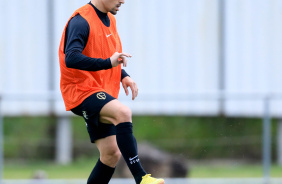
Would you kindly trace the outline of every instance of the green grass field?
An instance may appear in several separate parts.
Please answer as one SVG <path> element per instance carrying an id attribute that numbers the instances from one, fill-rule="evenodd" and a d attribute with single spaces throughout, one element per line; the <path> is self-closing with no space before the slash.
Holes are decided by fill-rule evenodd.
<path id="1" fill-rule="evenodd" d="M 47 174 L 49 179 L 83 179 L 87 178 L 92 168 L 95 163 L 95 159 L 91 160 L 87 159 L 77 161 L 72 164 L 65 166 L 59 165 L 52 163 L 43 162 L 21 163 L 6 163 L 4 170 L 4 179 L 28 179 L 32 178 L 35 172 L 39 170 L 44 170 Z M 220 165 L 205 165 L 202 164 L 198 165 L 191 165 L 189 178 L 251 178 L 262 177 L 262 165 L 231 165 L 233 164 L 227 165 L 228 164 Z M 282 177 L 282 167 L 280 166 L 273 165 L 271 169 L 271 177 Z"/>
<path id="2" fill-rule="evenodd" d="M 193 178 L 255 178 L 262 177 L 263 173 L 262 172 L 262 166 L 260 165 L 247 165 L 229 166 L 223 165 L 225 166 L 196 166 L 191 169 L 191 172 L 190 177 Z M 282 167 L 277 166 L 273 165 L 271 169 L 271 177 L 282 177 Z"/>

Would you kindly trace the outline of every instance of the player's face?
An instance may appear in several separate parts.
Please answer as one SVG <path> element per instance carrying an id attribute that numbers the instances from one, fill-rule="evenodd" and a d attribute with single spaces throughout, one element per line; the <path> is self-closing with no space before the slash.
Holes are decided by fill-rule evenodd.
<path id="1" fill-rule="evenodd" d="M 104 5 L 107 10 L 108 11 L 115 15 L 117 14 L 117 11 L 119 11 L 119 6 L 120 8 L 121 4 L 124 4 L 124 0 L 104 0 Z"/>

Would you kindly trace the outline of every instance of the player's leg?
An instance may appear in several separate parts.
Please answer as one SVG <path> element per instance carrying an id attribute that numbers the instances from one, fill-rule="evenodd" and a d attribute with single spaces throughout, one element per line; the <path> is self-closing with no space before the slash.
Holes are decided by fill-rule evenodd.
<path id="1" fill-rule="evenodd" d="M 165 182 L 161 179 L 157 179 L 153 178 L 146 174 L 140 163 L 138 155 L 137 144 L 136 140 L 133 134 L 132 119 L 132 114 L 130 109 L 117 100 L 112 100 L 103 107 L 100 112 L 100 122 L 105 123 L 113 123 L 116 127 L 116 138 L 117 144 L 131 172 L 134 177 L 137 184 L 162 184 Z"/>
<path id="2" fill-rule="evenodd" d="M 95 142 L 100 153 L 100 160 L 105 164 L 113 168 L 115 168 L 117 163 L 119 160 L 121 156 L 121 154 L 116 141 L 116 136 L 114 135 L 108 137 L 100 139 Z"/>
<path id="3" fill-rule="evenodd" d="M 104 105 L 100 112 L 100 117 L 99 121 L 103 123 L 109 124 L 113 124 L 116 126 L 119 124 L 126 122 L 132 122 L 132 113 L 130 109 L 126 106 L 120 102 L 116 99 L 114 100 L 113 100 Z"/>
<path id="4" fill-rule="evenodd" d="M 120 157 L 120 153 L 117 145 L 115 137 L 116 131 L 114 124 L 104 124 L 99 122 L 99 113 L 101 109 L 105 104 L 114 99 L 114 98 L 103 92 L 99 92 L 90 96 L 86 99 L 78 106 L 72 110 L 72 112 L 84 118 L 91 142 L 96 144 L 101 154 L 100 158 L 97 162 L 88 179 L 87 184 L 108 184 L 114 172 L 116 164 Z"/>
<path id="5" fill-rule="evenodd" d="M 100 153 L 100 158 L 96 164 L 89 177 L 88 180 L 87 184 L 98 184 L 96 183 L 103 184 L 108 184 L 114 172 L 116 165 L 119 160 L 121 156 L 121 154 L 117 145 L 116 141 L 116 137 L 117 136 L 114 135 L 96 140 L 95 142 Z"/>

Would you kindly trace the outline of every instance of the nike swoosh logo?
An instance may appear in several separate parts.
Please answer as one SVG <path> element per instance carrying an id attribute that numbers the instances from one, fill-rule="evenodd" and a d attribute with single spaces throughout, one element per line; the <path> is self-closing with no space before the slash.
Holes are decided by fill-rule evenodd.
<path id="1" fill-rule="evenodd" d="M 108 37 L 112 35 L 113 34 L 110 34 L 108 35 L 105 36 Z"/>
<path id="2" fill-rule="evenodd" d="M 138 157 L 138 155 L 132 158 L 129 158 L 130 162 L 131 161 Z"/>

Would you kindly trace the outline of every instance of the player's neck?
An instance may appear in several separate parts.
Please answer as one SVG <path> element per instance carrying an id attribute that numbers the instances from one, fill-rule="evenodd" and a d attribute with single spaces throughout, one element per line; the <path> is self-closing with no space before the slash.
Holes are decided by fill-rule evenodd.
<path id="1" fill-rule="evenodd" d="M 92 4 L 100 11 L 104 13 L 107 13 L 107 11 L 104 7 L 101 1 L 99 0 L 91 0 L 91 4 Z"/>

